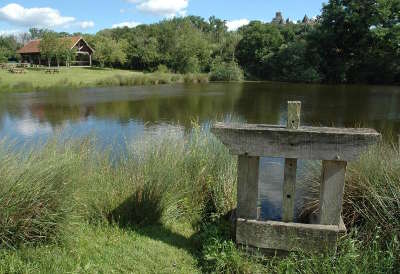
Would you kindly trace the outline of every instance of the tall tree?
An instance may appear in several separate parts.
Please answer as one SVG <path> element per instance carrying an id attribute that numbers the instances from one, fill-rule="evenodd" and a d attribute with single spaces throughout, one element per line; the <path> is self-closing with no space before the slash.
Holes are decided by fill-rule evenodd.
<path id="1" fill-rule="evenodd" d="M 97 35 L 94 41 L 95 49 L 94 57 L 96 61 L 98 61 L 103 68 L 106 64 L 111 66 L 115 63 L 124 64 L 126 61 L 126 41 L 123 40 L 118 42 L 109 37 L 102 35 Z"/>
<path id="2" fill-rule="evenodd" d="M 265 24 L 259 21 L 254 21 L 241 29 L 242 39 L 239 43 L 236 50 L 236 55 L 241 66 L 244 67 L 247 72 L 255 76 L 263 78 L 267 78 L 271 76 L 271 57 L 278 51 L 280 46 L 284 43 L 284 39 L 277 25 L 269 24 Z"/>
<path id="3" fill-rule="evenodd" d="M 387 56 L 396 57 L 393 51 L 396 47 L 392 49 L 381 44 L 383 51 L 379 50 L 379 39 L 385 37 L 395 39 L 397 31 L 395 30 L 399 23 L 400 5 L 400 0 L 364 0 L 360 1 L 340 0 L 330 0 L 328 4 L 323 7 L 323 11 L 319 21 L 320 23 L 313 34 L 309 37 L 310 47 L 310 51 L 315 55 L 319 55 L 316 59 L 320 60 L 319 67 L 321 71 L 325 76 L 325 80 L 331 82 L 354 82 L 366 80 L 371 74 L 365 71 L 366 66 L 372 55 L 376 56 L 372 59 L 379 61 L 379 54 L 387 55 L 388 51 L 392 52 Z M 373 71 L 377 73 L 378 69 L 368 66 Z"/>
<path id="4" fill-rule="evenodd" d="M 48 65 L 50 68 L 51 64 L 51 60 L 55 57 L 56 57 L 59 46 L 59 41 L 56 33 L 52 32 L 48 32 L 43 35 L 43 37 L 40 42 L 39 47 L 42 55 L 45 56 L 48 62 Z"/>

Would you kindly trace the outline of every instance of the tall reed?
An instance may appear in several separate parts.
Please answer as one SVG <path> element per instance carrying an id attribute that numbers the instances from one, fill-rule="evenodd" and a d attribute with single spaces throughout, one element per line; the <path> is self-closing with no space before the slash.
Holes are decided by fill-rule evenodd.
<path id="1" fill-rule="evenodd" d="M 344 197 L 343 212 L 344 221 L 348 227 L 363 227 L 365 231 L 372 231 L 369 229 L 378 227 L 388 234 L 396 233 L 400 233 L 400 155 L 398 150 L 395 145 L 382 142 L 365 152 L 358 161 L 349 164 L 346 176 L 346 181 Z M 314 165 L 306 179 L 306 184 L 310 186 L 309 199 L 305 207 L 305 214 L 318 211 L 319 199 L 320 166 Z"/>

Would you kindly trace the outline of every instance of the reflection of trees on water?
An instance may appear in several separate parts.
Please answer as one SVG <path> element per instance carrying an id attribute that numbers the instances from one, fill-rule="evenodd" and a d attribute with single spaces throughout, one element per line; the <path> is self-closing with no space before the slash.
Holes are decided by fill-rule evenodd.
<path id="1" fill-rule="evenodd" d="M 91 117 L 98 119 L 110 120 L 117 121 L 123 124 L 127 123 L 132 120 L 139 120 L 148 123 L 156 123 L 160 121 L 164 121 L 180 123 L 186 126 L 190 125 L 192 120 L 197 118 L 201 121 L 205 121 L 224 114 L 232 112 L 235 102 L 239 99 L 242 90 L 240 84 L 214 85 L 215 91 L 210 90 L 209 86 L 201 85 L 185 87 L 191 94 L 175 94 L 171 96 L 148 95 L 138 100 L 118 100 L 118 95 L 111 100 L 107 101 L 85 100 L 88 98 L 81 98 L 83 103 L 78 101 L 73 97 L 66 93 L 60 93 L 55 96 L 49 96 L 41 97 L 41 100 L 13 100 L 2 104 L 0 108 L 0 117 L 7 113 L 14 118 L 21 118 L 27 115 L 27 111 L 30 116 L 43 123 L 48 123 L 55 127 L 61 125 L 66 122 L 83 121 Z M 96 97 L 95 92 L 90 95 Z"/>
<path id="2" fill-rule="evenodd" d="M 398 87 L 362 86 L 330 86 L 277 83 L 261 83 L 190 85 L 147 87 L 139 87 L 128 89 L 113 88 L 100 91 L 83 92 L 85 91 L 57 92 L 7 95 L 0 98 L 0 131 L 5 126 L 1 124 L 6 114 L 15 119 L 21 119 L 28 116 L 44 124 L 49 124 L 54 128 L 62 125 L 68 122 L 72 123 L 93 118 L 101 120 L 110 120 L 125 124 L 133 120 L 149 123 L 170 122 L 189 127 L 193 119 L 197 119 L 202 122 L 217 118 L 221 119 L 232 113 L 252 123 L 269 123 L 273 124 L 284 123 L 286 119 L 286 106 L 288 100 L 299 100 L 303 102 L 302 121 L 306 124 L 337 126 L 369 126 L 381 131 L 384 129 L 398 132 L 400 128 L 400 93 Z"/>

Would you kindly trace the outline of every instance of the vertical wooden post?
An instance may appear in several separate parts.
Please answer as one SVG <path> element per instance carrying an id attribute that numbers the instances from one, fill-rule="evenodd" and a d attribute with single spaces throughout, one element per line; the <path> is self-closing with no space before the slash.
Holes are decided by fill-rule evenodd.
<path id="1" fill-rule="evenodd" d="M 320 193 L 320 224 L 325 225 L 339 225 L 341 216 L 343 200 L 344 189 L 345 181 L 345 177 L 347 162 L 339 161 L 323 161 L 322 174 L 321 186 Z"/>
<path id="2" fill-rule="evenodd" d="M 294 222 L 295 197 L 296 187 L 297 163 L 297 159 L 293 159 L 285 158 L 284 179 L 283 189 L 282 210 L 282 222 Z M 292 129 L 298 129 L 300 126 L 301 106 L 301 102 L 293 101 L 288 101 L 288 115 L 287 128 Z"/>
<path id="3" fill-rule="evenodd" d="M 237 194 L 237 217 L 239 218 L 255 220 L 258 218 L 258 189 L 259 167 L 259 157 L 252 157 L 244 155 L 240 155 L 238 162 L 238 171 Z"/>
<path id="4" fill-rule="evenodd" d="M 301 102 L 299 101 L 288 101 L 288 117 L 287 128 L 292 129 L 298 129 L 300 126 L 301 106 Z"/>

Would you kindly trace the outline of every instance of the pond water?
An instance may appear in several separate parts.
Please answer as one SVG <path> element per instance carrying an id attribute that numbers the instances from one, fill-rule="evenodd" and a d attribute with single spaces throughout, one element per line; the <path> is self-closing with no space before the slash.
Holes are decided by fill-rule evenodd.
<path id="1" fill-rule="evenodd" d="M 21 144 L 28 144 L 48 137 L 57 132 L 73 137 L 83 136 L 94 133 L 100 142 L 106 145 L 121 143 L 149 131 L 161 132 L 171 127 L 182 131 L 189 129 L 193 120 L 205 125 L 214 120 L 234 119 L 251 123 L 285 124 L 288 100 L 302 100 L 302 125 L 343 126 L 350 127 L 357 126 L 372 127 L 381 132 L 400 133 L 400 87 L 392 86 L 341 85 L 337 86 L 294 84 L 266 82 L 248 82 L 241 83 L 184 84 L 156 86 L 101 88 L 68 91 L 4 94 L 0 95 L 0 139 L 5 137 Z M 264 217 L 278 220 L 280 215 L 281 187 L 283 178 L 282 159 L 265 158 L 261 162 L 261 195 Z"/>

